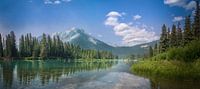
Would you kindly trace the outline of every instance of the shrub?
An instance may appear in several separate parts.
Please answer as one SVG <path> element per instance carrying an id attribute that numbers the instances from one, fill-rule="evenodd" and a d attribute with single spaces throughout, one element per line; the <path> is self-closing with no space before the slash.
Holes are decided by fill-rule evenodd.
<path id="1" fill-rule="evenodd" d="M 199 57 L 200 59 L 200 41 L 192 41 L 192 42 L 184 47 L 174 48 L 172 48 L 167 52 L 168 56 L 167 54 L 168 59 L 177 60 L 179 60 L 187 62 L 192 62 L 198 59 Z"/>

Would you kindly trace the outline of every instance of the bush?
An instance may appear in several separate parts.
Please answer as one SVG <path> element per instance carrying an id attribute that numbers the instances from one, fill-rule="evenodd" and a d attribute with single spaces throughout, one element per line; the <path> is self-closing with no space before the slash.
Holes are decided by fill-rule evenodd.
<path id="1" fill-rule="evenodd" d="M 195 61 L 191 63 L 187 63 L 179 61 L 167 60 L 151 61 L 153 60 L 144 60 L 146 61 L 141 61 L 137 63 L 132 65 L 130 69 L 132 73 L 143 76 L 148 77 L 165 79 L 186 80 L 199 80 L 200 78 L 200 60 Z"/>
<path id="2" fill-rule="evenodd" d="M 187 62 L 192 62 L 198 59 L 199 57 L 200 59 L 200 41 L 192 41 L 192 42 L 184 47 L 175 48 L 171 48 L 167 53 L 168 54 L 167 56 L 168 58 L 166 59 L 179 60 Z"/>
<path id="3" fill-rule="evenodd" d="M 159 54 L 151 58 L 153 60 L 166 60 L 167 58 L 167 53 L 162 53 L 160 54 Z"/>

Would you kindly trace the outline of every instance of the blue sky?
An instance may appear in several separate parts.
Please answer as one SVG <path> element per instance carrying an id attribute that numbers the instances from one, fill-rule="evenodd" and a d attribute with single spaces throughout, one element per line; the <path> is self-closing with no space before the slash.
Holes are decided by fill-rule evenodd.
<path id="1" fill-rule="evenodd" d="M 39 36 L 43 33 L 47 33 L 50 34 L 56 32 L 63 32 L 70 29 L 74 27 L 79 28 L 83 28 L 86 32 L 99 39 L 107 43 L 114 45 L 132 45 L 139 44 L 152 41 L 158 39 L 160 34 L 162 24 L 166 24 L 171 27 L 173 23 L 177 24 L 177 21 L 181 21 L 183 25 L 183 20 L 185 16 L 191 14 L 195 6 L 195 2 L 191 0 L 0 0 L 0 32 L 5 35 L 11 30 L 15 31 L 18 38 L 22 34 L 31 33 L 35 36 Z"/>

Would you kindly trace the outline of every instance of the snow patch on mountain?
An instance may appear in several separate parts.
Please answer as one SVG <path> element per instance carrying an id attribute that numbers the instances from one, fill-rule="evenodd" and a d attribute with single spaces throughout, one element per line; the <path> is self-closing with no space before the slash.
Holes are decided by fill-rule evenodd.
<path id="1" fill-rule="evenodd" d="M 90 37 L 88 40 L 94 44 L 96 45 L 97 43 L 98 42 L 94 39 Z"/>
<path id="2" fill-rule="evenodd" d="M 142 48 L 146 48 L 150 46 L 146 44 L 144 45 L 139 46 Z"/>
<path id="3" fill-rule="evenodd" d="M 70 42 L 77 38 L 82 34 L 80 33 L 84 33 L 84 30 L 76 28 L 73 28 L 64 32 L 58 32 L 54 33 L 51 35 L 52 37 L 57 36 L 59 36 L 62 41 L 66 42 Z"/>

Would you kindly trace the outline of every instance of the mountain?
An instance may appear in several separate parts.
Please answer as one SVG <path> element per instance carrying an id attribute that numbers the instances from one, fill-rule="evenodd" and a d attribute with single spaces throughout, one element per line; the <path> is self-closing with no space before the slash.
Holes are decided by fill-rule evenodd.
<path id="1" fill-rule="evenodd" d="M 73 29 L 65 31 L 66 32 L 57 32 L 52 34 L 52 38 L 54 36 L 59 36 L 62 41 L 71 43 L 77 45 L 79 45 L 81 48 L 86 49 L 90 49 L 101 50 L 110 51 L 114 54 L 120 56 L 126 56 L 131 54 L 135 54 L 138 55 L 136 54 L 142 55 L 147 52 L 148 52 L 148 46 L 154 46 L 155 43 L 158 43 L 158 41 L 154 41 L 149 43 L 143 44 L 127 47 L 114 47 L 103 42 L 93 37 L 85 32 L 84 31 L 83 29 L 73 28 Z"/>
<path id="2" fill-rule="evenodd" d="M 86 33 L 85 33 L 83 29 L 74 28 L 65 32 L 58 32 L 53 34 L 52 36 L 56 36 L 58 35 L 62 41 L 71 43 L 77 45 L 79 45 L 81 48 L 88 49 L 104 50 L 112 50 L 113 48 L 113 47 L 93 37 Z"/>
<path id="3" fill-rule="evenodd" d="M 138 55 L 143 55 L 149 52 L 148 49 L 149 51 L 149 46 L 153 46 L 152 47 L 157 43 L 159 42 L 158 39 L 157 41 L 149 42 L 150 43 L 141 44 L 133 46 L 127 47 L 123 46 L 125 47 L 115 47 L 115 51 L 114 49 L 113 53 L 118 55 L 121 56 L 125 56 L 133 54 Z"/>

